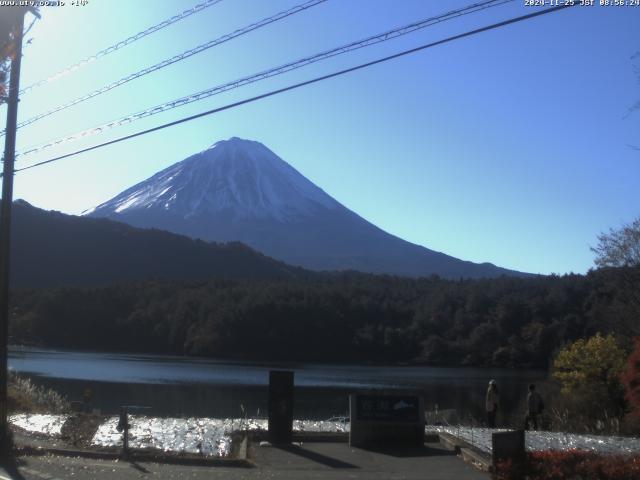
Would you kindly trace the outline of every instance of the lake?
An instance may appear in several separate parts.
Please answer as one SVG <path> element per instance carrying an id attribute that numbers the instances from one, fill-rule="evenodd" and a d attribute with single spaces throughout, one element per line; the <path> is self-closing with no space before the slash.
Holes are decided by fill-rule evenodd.
<path id="1" fill-rule="evenodd" d="M 159 416 L 191 416 L 216 417 L 267 416 L 269 370 L 286 369 L 295 371 L 295 418 L 322 419 L 348 414 L 348 394 L 361 391 L 399 392 L 414 391 L 424 396 L 426 409 L 455 409 L 467 415 L 482 419 L 484 408 L 484 396 L 488 381 L 495 378 L 500 389 L 501 407 L 506 413 L 515 413 L 522 406 L 529 383 L 544 380 L 547 372 L 536 370 L 524 370 L 406 366 L 388 366 L 247 362 L 170 356 L 9 348 L 9 367 L 32 378 L 34 383 L 55 389 L 72 400 L 81 400 L 84 388 L 92 388 L 94 407 L 109 413 L 116 413 L 120 405 L 139 405 L 151 407 L 148 413 Z"/>

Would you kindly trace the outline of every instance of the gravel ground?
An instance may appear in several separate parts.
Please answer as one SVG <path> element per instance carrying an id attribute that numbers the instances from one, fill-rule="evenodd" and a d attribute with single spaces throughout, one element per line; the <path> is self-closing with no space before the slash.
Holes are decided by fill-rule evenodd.
<path id="1" fill-rule="evenodd" d="M 234 456 L 234 432 L 242 431 L 263 432 L 268 428 L 266 419 L 212 418 L 164 418 L 130 415 L 129 448 L 146 451 L 152 454 L 187 455 L 228 458 Z M 20 446 L 55 448 L 119 451 L 122 447 L 122 432 L 117 431 L 118 417 L 109 417 L 85 414 L 65 415 L 22 414 L 12 416 L 10 420 L 16 433 L 16 443 Z M 325 421 L 295 420 L 293 426 L 294 432 L 333 433 L 348 433 L 349 425 L 344 418 L 333 418 Z"/>
<path id="2" fill-rule="evenodd" d="M 538 450 L 563 450 L 576 449 L 593 451 L 597 453 L 628 454 L 640 452 L 640 438 L 634 437 L 599 436 L 598 435 L 576 434 L 561 432 L 537 431 L 527 431 L 525 437 L 526 448 L 533 451 Z M 504 429 L 496 429 L 455 426 L 426 426 L 426 431 L 437 432 L 445 432 L 462 439 L 489 454 L 492 450 L 492 433 L 502 431 Z"/>
<path id="3" fill-rule="evenodd" d="M 350 448 L 347 443 L 332 443 L 322 442 L 282 448 L 255 446 L 254 458 L 255 464 L 252 468 L 216 466 L 185 466 L 151 463 L 140 461 L 110 461 L 52 456 L 18 457 L 16 464 L 7 468 L 7 473 L 14 475 L 8 478 L 31 480 L 61 480 L 65 479 L 98 480 L 115 479 L 130 480 L 143 478 L 164 479 L 207 479 L 234 480 L 267 479 L 293 480 L 304 479 L 327 480 L 349 479 L 358 480 L 421 480 L 425 478 L 432 480 L 489 480 L 489 476 L 466 464 L 452 452 L 437 444 L 426 444 L 424 448 L 412 451 L 376 452 Z"/>

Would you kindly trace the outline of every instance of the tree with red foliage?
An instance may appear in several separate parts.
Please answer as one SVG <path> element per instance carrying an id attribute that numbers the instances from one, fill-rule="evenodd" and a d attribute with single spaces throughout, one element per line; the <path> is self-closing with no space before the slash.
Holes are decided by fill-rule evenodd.
<path id="1" fill-rule="evenodd" d="M 550 451 L 537 451 L 529 453 L 525 464 L 515 464 L 510 461 L 503 461 L 496 465 L 493 476 L 494 480 L 519 480 L 525 478 L 529 480 L 637 480 L 640 476 L 640 455 L 634 454 L 625 455 L 601 454 L 590 451 L 573 450 L 561 451 L 548 450 Z"/>
<path id="2" fill-rule="evenodd" d="M 626 391 L 626 398 L 630 410 L 629 415 L 631 418 L 640 424 L 640 337 L 635 337 L 635 347 L 634 349 L 628 358 L 626 370 L 623 374 L 621 379 Z"/>

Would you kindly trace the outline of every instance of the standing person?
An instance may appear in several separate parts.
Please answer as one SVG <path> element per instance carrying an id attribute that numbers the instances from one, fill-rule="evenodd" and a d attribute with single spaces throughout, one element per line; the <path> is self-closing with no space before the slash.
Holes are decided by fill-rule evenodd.
<path id="1" fill-rule="evenodd" d="M 92 394 L 92 390 L 88 387 L 84 389 L 83 396 L 83 411 L 86 413 L 91 413 L 92 408 L 91 407 Z"/>
<path id="2" fill-rule="evenodd" d="M 528 388 L 529 392 L 527 396 L 527 412 L 525 418 L 524 426 L 525 430 L 529 429 L 530 424 L 535 431 L 538 427 L 538 417 L 542 412 L 544 408 L 544 404 L 540 395 L 535 390 L 535 384 L 530 384 Z"/>
<path id="3" fill-rule="evenodd" d="M 490 428 L 495 428 L 496 418 L 499 400 L 499 395 L 497 385 L 495 380 L 491 380 L 489 383 L 486 395 L 486 399 L 485 403 L 487 416 L 487 426 Z"/>

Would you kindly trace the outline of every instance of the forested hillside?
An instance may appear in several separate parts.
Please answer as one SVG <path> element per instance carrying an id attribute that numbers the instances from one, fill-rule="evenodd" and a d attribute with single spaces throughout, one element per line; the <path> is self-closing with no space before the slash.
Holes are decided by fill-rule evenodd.
<path id="1" fill-rule="evenodd" d="M 238 242 L 220 244 L 195 240 L 179 235 L 153 229 L 142 229 L 105 219 L 84 218 L 36 208 L 23 201 L 16 201 L 13 208 L 11 254 L 11 283 L 14 288 L 102 285 L 116 282 L 153 279 L 176 280 L 202 280 L 212 278 L 293 279 L 311 274 L 301 268 L 293 267 L 265 256 Z"/>
<path id="2" fill-rule="evenodd" d="M 385 362 L 417 362 L 435 365 L 471 365 L 545 368 L 554 352 L 567 342 L 599 332 L 614 332 L 625 338 L 638 333 L 637 313 L 628 298 L 640 279 L 640 268 L 630 269 L 603 269 L 581 275 L 453 281 L 436 278 L 414 280 L 394 277 L 353 274 L 328 275 L 319 280 L 275 281 L 229 281 L 215 280 L 197 283 L 155 282 L 120 284 L 97 288 L 60 289 L 16 292 L 13 297 L 11 333 L 13 343 L 26 343 L 52 347 L 147 352 L 261 360 L 279 360 Z"/>

